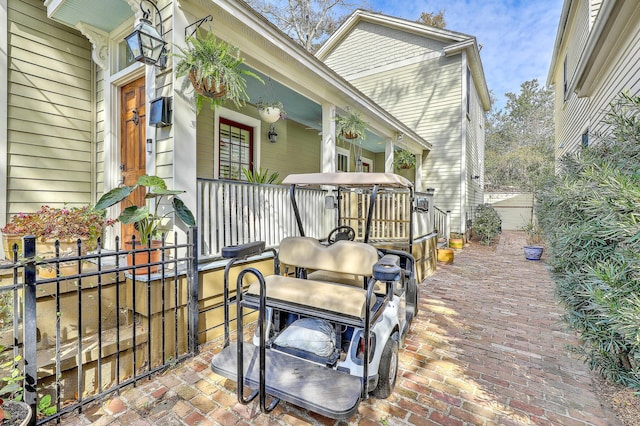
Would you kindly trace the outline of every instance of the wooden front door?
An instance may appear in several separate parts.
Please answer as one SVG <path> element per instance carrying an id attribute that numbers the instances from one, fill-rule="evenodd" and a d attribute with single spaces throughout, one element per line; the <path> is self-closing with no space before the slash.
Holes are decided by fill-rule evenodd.
<path id="1" fill-rule="evenodd" d="M 121 163 L 120 168 L 122 175 L 121 182 L 125 185 L 132 185 L 136 183 L 139 176 L 146 174 L 146 155 L 145 151 L 146 135 L 145 79 L 143 77 L 122 87 L 120 92 L 121 102 Z M 138 188 L 123 202 L 122 209 L 134 204 L 138 206 L 143 206 L 145 202 L 145 188 Z M 123 242 L 130 241 L 132 236 L 135 232 L 133 225 L 122 225 L 121 232 Z"/>

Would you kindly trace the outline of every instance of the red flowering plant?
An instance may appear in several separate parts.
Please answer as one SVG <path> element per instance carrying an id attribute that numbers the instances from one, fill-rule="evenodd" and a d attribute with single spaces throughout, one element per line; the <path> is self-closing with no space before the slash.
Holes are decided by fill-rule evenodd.
<path id="1" fill-rule="evenodd" d="M 113 225 L 116 221 L 112 219 L 106 219 L 105 210 L 95 210 L 88 207 L 54 208 L 44 205 L 36 213 L 20 213 L 12 217 L 10 221 L 1 229 L 4 234 L 31 235 L 37 237 L 40 241 L 55 240 L 62 242 L 75 242 L 78 238 L 85 241 L 89 250 L 95 249 L 98 238 L 102 236 L 106 228 Z"/>

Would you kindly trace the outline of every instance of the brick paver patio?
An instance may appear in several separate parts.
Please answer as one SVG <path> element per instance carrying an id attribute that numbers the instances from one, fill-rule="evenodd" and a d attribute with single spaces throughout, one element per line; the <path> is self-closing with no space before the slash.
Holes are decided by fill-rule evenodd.
<path id="1" fill-rule="evenodd" d="M 337 422 L 281 402 L 271 415 L 261 415 L 256 403 L 244 407 L 236 402 L 234 383 L 212 373 L 209 368 L 210 358 L 219 350 L 220 341 L 207 343 L 196 358 L 167 372 L 150 382 L 145 382 L 79 414 L 63 417 L 63 425 L 185 425 L 343 425 L 620 425 L 613 413 L 601 405 L 592 385 L 593 373 L 567 349 L 567 345 L 577 342 L 561 322 L 561 309 L 553 299 L 553 284 L 543 262 L 525 261 L 522 252 L 524 237 L 520 232 L 504 232 L 497 247 L 489 248 L 475 244 L 455 253 L 455 264 L 442 266 L 421 285 L 420 312 L 401 351 L 399 375 L 394 394 L 387 400 L 370 399 L 362 403 L 358 414 L 347 421 Z"/>

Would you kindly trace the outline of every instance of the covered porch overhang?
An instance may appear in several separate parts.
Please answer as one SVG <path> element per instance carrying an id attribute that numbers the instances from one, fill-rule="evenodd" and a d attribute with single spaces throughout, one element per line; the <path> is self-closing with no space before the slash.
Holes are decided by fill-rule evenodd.
<path id="1" fill-rule="evenodd" d="M 417 191 L 421 189 L 422 157 L 430 151 L 431 145 L 410 128 L 383 109 L 320 61 L 293 41 L 272 24 L 244 3 L 231 0 L 185 0 L 180 2 L 159 0 L 157 3 L 165 29 L 164 37 L 170 52 L 176 51 L 178 46 L 185 46 L 185 29 L 198 20 L 210 14 L 214 19 L 202 29 L 213 31 L 218 38 L 231 43 L 239 48 L 247 66 L 261 75 L 272 84 L 265 85 L 249 80 L 248 92 L 251 103 L 255 103 L 269 91 L 271 95 L 285 104 L 289 119 L 315 131 L 321 135 L 321 163 L 318 171 L 333 172 L 336 167 L 336 129 L 335 116 L 348 107 L 359 112 L 369 127 L 366 139 L 357 143 L 372 153 L 384 153 L 384 172 L 393 172 L 394 149 L 404 148 L 417 156 L 414 179 Z M 192 209 L 196 209 L 197 178 L 196 165 L 198 154 L 195 124 L 198 120 L 191 90 L 184 89 L 183 78 L 175 78 L 170 57 L 168 67 L 164 69 L 138 64 L 132 66 L 144 70 L 147 80 L 147 96 L 173 96 L 173 124 L 169 131 L 162 131 L 164 137 L 169 136 L 180 149 L 173 149 L 172 172 L 175 187 L 187 190 L 187 194 L 183 199 Z M 49 17 L 81 31 L 93 44 L 93 60 L 103 69 L 108 68 L 120 40 L 115 35 L 129 21 L 132 27 L 142 16 L 138 0 L 111 0 L 107 8 L 102 0 L 47 0 L 45 4 Z M 116 155 L 105 159 L 105 191 L 119 183 Z M 148 173 L 157 173 L 155 151 L 147 161 Z M 147 137 L 157 138 L 159 131 L 154 127 L 147 126 Z M 105 112 L 117 111 L 116 99 L 107 100 L 113 105 L 105 105 Z M 105 147 L 111 143 L 105 139 Z"/>

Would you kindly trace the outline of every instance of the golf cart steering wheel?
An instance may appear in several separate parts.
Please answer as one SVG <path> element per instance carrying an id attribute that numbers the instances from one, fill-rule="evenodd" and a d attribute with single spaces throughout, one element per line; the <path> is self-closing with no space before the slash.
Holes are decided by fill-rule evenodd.
<path id="1" fill-rule="evenodd" d="M 337 241 L 344 240 L 355 241 L 355 231 L 351 226 L 342 225 L 344 226 L 339 226 L 333 229 L 329 234 L 327 240 L 331 245 Z"/>

